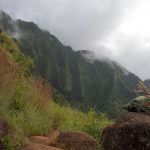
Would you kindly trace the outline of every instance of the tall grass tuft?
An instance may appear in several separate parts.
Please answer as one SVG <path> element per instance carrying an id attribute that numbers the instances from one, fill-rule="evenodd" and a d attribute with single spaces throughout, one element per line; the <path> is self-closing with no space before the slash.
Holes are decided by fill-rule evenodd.
<path id="1" fill-rule="evenodd" d="M 13 62 L 10 58 L 7 57 L 7 53 L 4 49 L 0 48 L 0 104 L 1 102 L 0 109 L 0 114 L 4 113 L 3 112 L 3 109 L 7 108 L 8 110 L 8 106 L 9 108 L 11 98 L 13 97 L 16 91 L 18 91 L 19 87 L 21 86 L 21 82 L 18 81 L 22 79 L 20 79 L 17 77 L 17 73 L 19 72 L 18 64 Z"/>
<path id="2" fill-rule="evenodd" d="M 4 49 L 0 48 L 0 104 L 1 102 L 0 109 L 0 117 L 1 117 L 8 121 L 9 124 L 11 129 L 9 132 L 8 136 L 4 137 L 5 149 L 17 149 L 18 146 L 26 144 L 28 142 L 27 137 L 33 135 L 43 135 L 51 131 L 52 125 L 52 120 L 50 107 L 52 94 L 51 87 L 48 85 L 44 85 L 42 79 L 38 78 L 39 79 L 35 79 L 34 77 L 25 78 L 19 71 L 20 71 L 18 63 L 14 62 L 11 58 L 8 57 L 7 53 Z"/>

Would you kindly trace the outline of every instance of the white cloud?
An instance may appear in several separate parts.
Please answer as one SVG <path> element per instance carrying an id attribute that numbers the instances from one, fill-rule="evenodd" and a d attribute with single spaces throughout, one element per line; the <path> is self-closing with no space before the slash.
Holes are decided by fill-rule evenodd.
<path id="1" fill-rule="evenodd" d="M 119 62 L 120 64 L 124 66 L 130 71 L 138 75 L 143 79 L 150 78 L 150 65 L 149 61 L 150 51 L 150 20 L 149 22 L 150 12 L 149 8 L 150 6 L 150 1 L 148 0 L 106 0 L 42 0 L 6 0 L 4 1 L 0 0 L 0 8 L 7 12 L 14 18 L 19 18 L 28 21 L 33 21 L 40 25 L 40 27 L 47 29 L 53 34 L 57 36 L 64 44 L 72 46 L 75 50 L 82 49 L 89 49 L 93 51 L 98 55 L 102 55 Z"/>

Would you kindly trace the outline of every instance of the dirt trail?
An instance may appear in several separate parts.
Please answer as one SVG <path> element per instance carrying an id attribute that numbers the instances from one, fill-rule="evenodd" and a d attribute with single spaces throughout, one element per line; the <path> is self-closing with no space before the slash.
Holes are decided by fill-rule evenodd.
<path id="1" fill-rule="evenodd" d="M 21 148 L 20 150 L 72 150 L 70 149 L 77 150 L 96 150 L 99 144 L 98 143 L 95 139 L 86 133 L 77 131 L 72 131 L 60 132 L 60 133 L 54 130 L 50 134 L 45 137 L 43 136 L 33 136 L 29 137 L 31 144 L 27 145 L 26 146 Z"/>
<path id="2" fill-rule="evenodd" d="M 26 146 L 21 148 L 20 150 L 64 150 L 62 149 L 51 146 L 54 145 L 56 137 L 57 138 L 59 134 L 59 132 L 53 130 L 50 135 L 46 136 L 48 137 L 40 136 L 33 136 L 29 137 L 29 142 L 30 140 L 31 144 L 27 145 Z"/>

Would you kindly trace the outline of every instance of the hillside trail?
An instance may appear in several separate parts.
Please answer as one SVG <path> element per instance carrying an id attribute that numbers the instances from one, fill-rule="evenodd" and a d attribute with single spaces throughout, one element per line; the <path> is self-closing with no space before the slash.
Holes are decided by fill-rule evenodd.
<path id="1" fill-rule="evenodd" d="M 55 130 L 53 130 L 50 134 L 44 137 L 45 136 L 33 136 L 29 137 L 30 144 L 26 146 L 21 148 L 20 150 L 97 150 L 97 149 L 99 145 L 97 141 L 92 137 L 86 133 L 79 131 L 65 131 L 59 132 Z"/>

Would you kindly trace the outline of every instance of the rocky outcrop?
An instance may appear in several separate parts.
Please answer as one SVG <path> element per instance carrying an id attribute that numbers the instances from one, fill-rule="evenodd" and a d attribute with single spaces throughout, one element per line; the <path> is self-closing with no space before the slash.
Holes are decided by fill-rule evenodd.
<path id="1" fill-rule="evenodd" d="M 103 145 L 106 150 L 150 150 L 150 115 L 145 114 L 141 113 L 131 112 L 124 115 L 117 119 L 115 123 L 113 125 L 109 126 L 104 129 L 101 137 L 100 144 Z"/>
<path id="2" fill-rule="evenodd" d="M 0 118 L 0 140 L 4 137 L 5 136 L 7 135 L 9 127 L 8 123 L 4 120 L 5 119 Z M 0 146 L 0 150 L 2 149 L 2 142 L 0 141 Z"/>
<path id="3" fill-rule="evenodd" d="M 74 131 L 68 131 L 66 132 L 61 132 L 58 137 L 57 142 L 57 143 L 59 147 L 63 147 L 66 150 L 72 150 L 70 149 L 77 150 L 95 150 L 98 146 L 98 144 L 96 140 L 92 137 L 86 133 L 82 132 Z"/>

